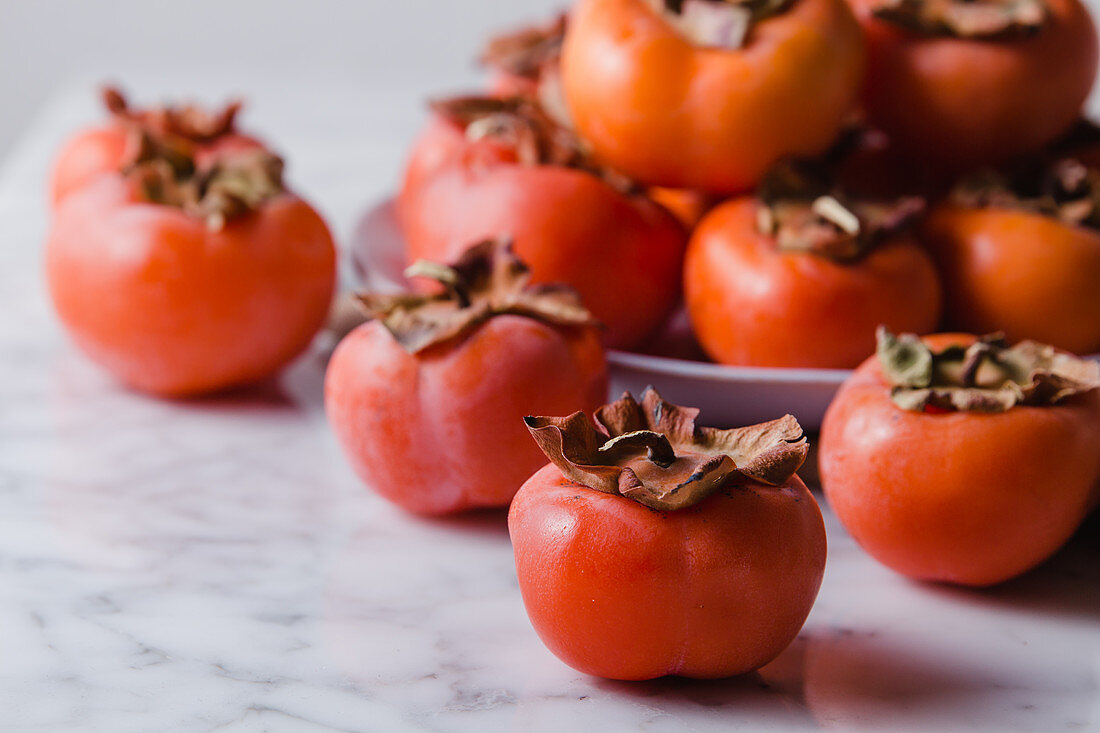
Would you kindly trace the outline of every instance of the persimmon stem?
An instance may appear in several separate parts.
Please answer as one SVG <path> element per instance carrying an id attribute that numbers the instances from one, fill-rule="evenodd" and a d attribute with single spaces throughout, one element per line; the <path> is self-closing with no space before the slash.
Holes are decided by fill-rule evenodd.
<path id="1" fill-rule="evenodd" d="M 447 289 L 463 308 L 469 307 L 471 303 L 469 288 L 457 270 L 444 264 L 421 259 L 409 266 L 404 272 L 406 278 L 422 277 L 437 281 Z"/>

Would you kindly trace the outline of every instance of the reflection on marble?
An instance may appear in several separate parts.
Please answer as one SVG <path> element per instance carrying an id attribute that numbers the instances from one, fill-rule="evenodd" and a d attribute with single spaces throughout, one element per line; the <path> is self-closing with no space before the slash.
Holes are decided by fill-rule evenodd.
<path id="1" fill-rule="evenodd" d="M 85 107 L 71 94 L 60 99 L 0 174 L 0 642 L 0 728 L 21 731 L 324 731 L 803 730 L 1079 730 L 1100 727 L 1100 523 L 1094 520 L 1066 551 L 1040 570 L 994 591 L 979 592 L 910 583 L 873 564 L 828 516 L 830 558 L 822 593 L 801 637 L 758 675 L 703 683 L 675 679 L 633 684 L 596 680 L 569 670 L 544 649 L 525 620 L 502 512 L 434 522 L 406 516 L 363 490 L 344 464 L 324 423 L 320 402 L 322 357 L 307 355 L 278 383 L 212 400 L 183 403 L 145 399 L 119 388 L 68 348 L 49 314 L 36 269 L 46 219 L 37 193 L 48 152 Z M 347 178 L 330 181 L 332 164 L 293 116 L 299 106 L 267 99 L 290 133 L 283 140 L 318 200 L 332 204 L 334 222 L 350 225 L 356 213 Z M 392 153 L 361 142 L 355 153 L 372 170 L 393 170 Z M 346 90 L 318 90 L 335 99 L 351 99 Z M 403 110 L 404 97 L 396 93 L 388 109 Z M 331 118 L 357 120 L 355 109 Z"/>

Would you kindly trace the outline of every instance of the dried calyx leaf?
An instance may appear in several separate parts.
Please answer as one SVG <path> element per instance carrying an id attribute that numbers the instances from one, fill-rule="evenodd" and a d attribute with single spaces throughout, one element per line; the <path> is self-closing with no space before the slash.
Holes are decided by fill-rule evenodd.
<path id="1" fill-rule="evenodd" d="M 525 264 L 513 253 L 507 239 L 484 241 L 468 249 L 455 263 L 448 265 L 421 260 L 409 267 L 405 276 L 430 278 L 443 286 L 444 292 L 436 295 L 405 293 L 394 295 L 363 294 L 358 297 L 366 319 L 378 319 L 407 351 L 414 354 L 463 334 L 495 316 L 508 314 L 524 316 L 559 326 L 574 327 L 590 327 L 599 325 L 581 303 L 576 291 L 565 285 L 530 285 L 530 273 Z"/>
<path id="2" fill-rule="evenodd" d="M 211 230 L 220 230 L 230 221 L 257 209 L 286 190 L 283 181 L 283 160 L 262 149 L 245 150 L 222 156 L 210 163 L 198 168 L 189 151 L 172 148 L 162 141 L 145 134 L 133 160 L 127 163 L 124 174 L 136 181 L 144 198 L 153 203 L 180 208 L 190 215 L 204 220 Z"/>
<path id="3" fill-rule="evenodd" d="M 516 31 L 491 38 L 482 53 L 480 60 L 485 65 L 519 77 L 537 81 L 547 67 L 556 65 L 559 61 L 567 23 L 567 16 L 562 14 L 549 24 L 529 27 Z"/>
<path id="4" fill-rule="evenodd" d="M 960 182 L 951 194 L 952 201 L 962 206 L 977 208 L 1004 208 L 1026 211 L 1052 217 L 1066 224 L 1100 228 L 1100 170 L 1071 157 L 1054 158 L 1044 157 L 1027 161 L 1008 171 L 984 170 Z"/>
<path id="5" fill-rule="evenodd" d="M 486 139 L 513 150 L 519 163 L 526 166 L 553 165 L 575 168 L 597 175 L 618 190 L 629 193 L 639 192 L 640 188 L 632 180 L 596 162 L 581 139 L 570 129 L 557 121 L 535 100 L 520 96 L 506 98 L 473 96 L 433 100 L 430 105 L 434 112 L 463 130 L 470 141 Z"/>
<path id="6" fill-rule="evenodd" d="M 235 119 L 243 105 L 236 100 L 214 111 L 194 104 L 187 104 L 175 106 L 164 105 L 143 109 L 134 109 L 130 107 L 125 97 L 117 88 L 107 87 L 102 92 L 104 104 L 114 118 L 128 124 L 133 125 L 157 137 L 174 137 L 193 142 L 208 142 L 235 131 Z"/>
<path id="7" fill-rule="evenodd" d="M 542 450 L 566 478 L 605 493 L 622 495 L 657 510 L 675 510 L 694 506 L 719 490 L 753 483 L 780 486 L 796 473 L 806 458 L 809 443 L 796 419 L 789 415 L 776 421 L 739 429 L 725 430 L 696 426 L 697 409 L 680 407 L 664 401 L 652 387 L 644 393 L 641 405 L 627 392 L 620 400 L 598 409 L 593 422 L 581 412 L 565 417 L 525 417 L 525 422 Z"/>
<path id="8" fill-rule="evenodd" d="M 694 44 L 701 47 L 734 50 L 744 47 L 755 24 L 783 12 L 792 4 L 793 0 L 644 0 L 648 5 L 682 35 Z"/>
<path id="9" fill-rule="evenodd" d="M 1050 346 L 1026 340 L 1010 348 L 1000 335 L 983 336 L 968 347 L 954 346 L 934 352 L 919 337 L 909 334 L 896 336 L 881 327 L 878 334 L 878 355 L 883 373 L 891 387 L 892 400 L 903 409 L 920 412 L 928 410 L 937 411 L 1004 412 L 1018 405 L 1033 406 L 1054 406 L 1068 397 L 1100 388 L 1100 364 L 1059 352 Z"/>
<path id="10" fill-rule="evenodd" d="M 774 237 L 781 251 L 813 253 L 842 263 L 859 260 L 886 236 L 901 231 L 913 223 L 925 211 L 925 201 L 921 197 L 907 196 L 887 201 L 868 200 L 847 195 L 833 181 L 832 165 L 835 161 L 825 159 L 817 161 L 786 161 L 773 168 L 758 189 L 758 229 L 764 235 Z"/>
<path id="11" fill-rule="evenodd" d="M 1047 20 L 1048 8 L 1045 0 L 881 0 L 872 10 L 875 17 L 906 30 L 925 35 L 975 39 L 1007 39 L 1031 36 L 1039 32 Z"/>

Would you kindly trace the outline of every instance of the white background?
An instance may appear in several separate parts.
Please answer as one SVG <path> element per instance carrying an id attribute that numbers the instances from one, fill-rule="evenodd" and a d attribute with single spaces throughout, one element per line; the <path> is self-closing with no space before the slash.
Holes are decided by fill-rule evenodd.
<path id="1" fill-rule="evenodd" d="M 408 85 L 429 93 L 472 88 L 477 73 L 473 58 L 487 32 L 547 16 L 566 2 L 560 0 L 173 0 L 0 0 L 0 158 L 32 119 L 35 112 L 56 89 L 64 84 L 110 79 L 124 84 L 129 76 L 141 74 L 143 79 L 162 70 L 172 80 L 184 79 L 191 70 L 197 78 L 225 77 L 223 87 L 247 93 L 252 80 L 285 73 L 297 85 L 317 77 L 340 77 L 360 83 L 365 95 L 375 86 Z M 164 90 L 186 96 L 187 88 Z"/>

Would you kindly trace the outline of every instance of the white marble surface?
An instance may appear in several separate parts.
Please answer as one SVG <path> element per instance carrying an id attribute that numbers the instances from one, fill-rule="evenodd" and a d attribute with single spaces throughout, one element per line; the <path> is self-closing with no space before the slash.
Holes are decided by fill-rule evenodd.
<path id="1" fill-rule="evenodd" d="M 830 558 L 821 597 L 800 638 L 776 661 L 753 677 L 706 683 L 672 680 L 630 685 L 587 678 L 563 666 L 539 644 L 522 610 L 502 513 L 428 522 L 403 515 L 363 489 L 345 466 L 323 419 L 320 396 L 323 359 L 313 354 L 296 365 L 278 385 L 215 401 L 176 403 L 145 399 L 122 390 L 70 349 L 49 312 L 38 267 L 46 223 L 42 192 L 46 162 L 64 133 L 94 112 L 79 84 L 58 96 L 0 170 L 0 731 L 480 731 L 937 730 L 1100 730 L 1100 523 L 1094 520 L 1067 550 L 1042 569 L 995 591 L 975 592 L 912 584 L 875 565 L 828 519 Z M 346 237 L 361 206 L 389 190 L 417 119 L 422 89 L 355 88 L 336 81 L 303 78 L 279 83 L 255 79 L 249 122 L 289 152 L 292 179 L 329 214 L 338 234 Z"/>

